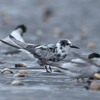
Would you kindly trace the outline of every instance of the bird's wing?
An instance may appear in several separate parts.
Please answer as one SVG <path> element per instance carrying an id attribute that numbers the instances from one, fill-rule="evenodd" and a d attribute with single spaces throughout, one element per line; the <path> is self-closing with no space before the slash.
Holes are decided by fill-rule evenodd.
<path id="1" fill-rule="evenodd" d="M 84 71 L 90 70 L 88 69 L 92 66 L 91 65 L 87 63 L 81 64 L 83 63 L 74 63 L 68 62 L 70 63 L 64 63 L 60 66 L 63 68 L 67 68 L 66 69 L 72 72 L 78 73 L 82 73 Z"/>
<path id="2" fill-rule="evenodd" d="M 53 44 L 51 46 L 49 45 L 43 45 L 35 47 L 35 53 L 39 55 L 40 57 L 41 58 L 50 60 L 51 59 L 56 57 L 56 56 L 55 52 L 54 54 L 55 48 Z"/>
<path id="3" fill-rule="evenodd" d="M 7 45 L 11 46 L 15 48 L 20 49 L 18 46 L 11 44 L 3 40 L 0 40 L 1 42 Z"/>
<path id="4" fill-rule="evenodd" d="M 11 40 L 12 40 L 18 45 L 22 48 L 28 51 L 34 55 L 36 56 L 34 57 L 40 58 L 49 59 L 54 56 L 54 53 L 51 51 L 54 49 L 53 46 L 53 44 L 45 45 L 38 45 L 26 43 L 24 43 L 16 39 L 11 35 L 10 36 Z M 52 50 L 51 50 L 51 49 L 52 49 Z"/>
<path id="5" fill-rule="evenodd" d="M 28 52 L 32 53 L 32 51 L 34 51 L 34 46 L 35 46 L 35 44 L 29 44 L 29 43 L 25 43 L 17 40 L 18 40 L 13 37 L 13 36 L 10 35 L 10 38 L 15 44 L 17 44 L 17 45 L 12 44 L 7 42 L 3 40 L 0 40 L 1 42 L 3 42 L 3 43 L 18 49 L 19 50 L 26 53 Z M 17 45 L 18 45 L 18 46 Z M 29 48 L 30 48 L 30 49 Z M 28 50 L 29 49 L 29 50 Z"/>

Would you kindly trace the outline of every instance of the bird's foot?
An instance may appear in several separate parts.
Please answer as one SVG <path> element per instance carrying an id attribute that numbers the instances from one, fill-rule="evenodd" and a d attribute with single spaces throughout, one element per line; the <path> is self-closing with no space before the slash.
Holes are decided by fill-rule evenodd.
<path id="1" fill-rule="evenodd" d="M 77 77 L 77 83 L 79 83 L 79 79 Z"/>
<path id="2" fill-rule="evenodd" d="M 82 82 L 84 83 L 84 78 L 82 78 Z"/>
<path id="3" fill-rule="evenodd" d="M 52 71 L 51 67 L 49 65 L 50 72 L 47 67 L 46 65 L 45 68 L 47 73 L 51 73 Z"/>
<path id="4" fill-rule="evenodd" d="M 52 71 L 52 70 L 50 66 L 49 67 L 51 73 Z"/>

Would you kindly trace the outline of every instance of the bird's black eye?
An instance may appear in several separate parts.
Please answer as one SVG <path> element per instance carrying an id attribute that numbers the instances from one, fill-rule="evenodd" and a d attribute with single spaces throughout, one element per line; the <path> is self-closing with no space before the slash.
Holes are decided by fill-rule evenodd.
<path id="1" fill-rule="evenodd" d="M 68 41 L 67 43 L 66 41 L 66 45 L 69 45 Z"/>

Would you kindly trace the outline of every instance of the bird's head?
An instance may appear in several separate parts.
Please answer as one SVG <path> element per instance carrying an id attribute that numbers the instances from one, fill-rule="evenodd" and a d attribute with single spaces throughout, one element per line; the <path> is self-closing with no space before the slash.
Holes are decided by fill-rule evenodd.
<path id="1" fill-rule="evenodd" d="M 96 59 L 100 58 L 100 54 L 96 53 L 92 53 L 88 55 L 88 59 Z"/>
<path id="2" fill-rule="evenodd" d="M 65 39 L 63 40 L 61 40 L 56 44 L 57 48 L 57 53 L 60 53 L 67 54 L 69 49 L 71 48 L 75 48 L 78 49 L 80 48 L 73 45 L 72 44 L 69 40 Z"/>
<path id="3" fill-rule="evenodd" d="M 71 48 L 74 48 L 79 49 L 79 47 L 72 45 L 72 44 L 69 40 L 65 39 L 67 40 L 61 40 L 57 43 L 57 47 L 61 48 L 59 49 L 67 50 Z"/>
<path id="4" fill-rule="evenodd" d="M 25 25 L 21 24 L 23 25 L 19 25 L 14 29 L 20 32 L 23 37 L 23 33 L 25 33 L 27 29 Z"/>

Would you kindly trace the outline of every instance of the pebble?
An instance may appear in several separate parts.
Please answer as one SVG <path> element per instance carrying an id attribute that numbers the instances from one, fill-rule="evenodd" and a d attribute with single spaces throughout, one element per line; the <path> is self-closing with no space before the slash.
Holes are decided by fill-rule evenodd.
<path id="1" fill-rule="evenodd" d="M 25 67 L 26 69 L 27 65 L 24 63 L 19 63 L 14 65 L 16 66 L 14 67 Z"/>
<path id="2" fill-rule="evenodd" d="M 90 48 L 95 48 L 97 46 L 93 43 L 90 43 L 86 46 Z"/>
<path id="3" fill-rule="evenodd" d="M 43 35 L 43 31 L 40 29 L 39 28 L 36 32 L 36 34 L 40 36 Z"/>
<path id="4" fill-rule="evenodd" d="M 29 74 L 24 70 L 19 70 L 19 72 L 17 73 L 24 74 Z"/>
<path id="5" fill-rule="evenodd" d="M 53 32 L 54 30 L 53 34 L 54 32 L 54 37 L 57 38 L 62 36 L 60 35 L 64 34 L 62 33 L 60 28 L 56 27 L 57 28 L 54 28 Z"/>
<path id="6" fill-rule="evenodd" d="M 91 77 L 88 79 L 100 79 L 100 75 L 96 73 L 97 74 L 95 74 Z"/>
<path id="7" fill-rule="evenodd" d="M 0 64 L 4 64 L 5 62 L 0 61 Z"/>
<path id="8" fill-rule="evenodd" d="M 85 86 L 86 89 L 95 90 L 100 90 L 100 85 L 98 83 L 91 81 L 87 81 L 89 85 L 90 86 Z"/>
<path id="9" fill-rule="evenodd" d="M 19 81 L 12 81 L 12 83 L 10 84 L 15 85 L 23 85 L 23 83 Z"/>
<path id="10" fill-rule="evenodd" d="M 5 17 L 3 20 L 3 23 L 6 24 L 11 24 L 11 21 L 9 17 Z"/>
<path id="11" fill-rule="evenodd" d="M 44 11 L 43 16 L 43 21 L 48 21 L 48 20 L 52 15 L 52 10 L 48 8 L 47 7 Z"/>
<path id="12" fill-rule="evenodd" d="M 4 68 L 1 72 L 1 74 L 12 74 L 13 72 L 8 68 Z"/>
<path id="13" fill-rule="evenodd" d="M 6 10 L 2 10 L 0 14 L 1 14 L 2 17 L 6 17 L 8 15 Z"/>
<path id="14" fill-rule="evenodd" d="M 85 35 L 81 35 L 81 39 L 84 40 L 88 39 L 87 38 L 87 36 Z"/>
<path id="15" fill-rule="evenodd" d="M 82 33 L 88 33 L 88 31 L 89 31 L 87 27 L 84 27 L 81 29 Z"/>
<path id="16" fill-rule="evenodd" d="M 25 77 L 25 75 L 18 73 L 13 76 L 15 77 Z"/>

